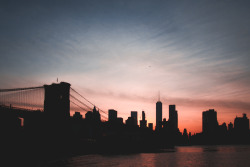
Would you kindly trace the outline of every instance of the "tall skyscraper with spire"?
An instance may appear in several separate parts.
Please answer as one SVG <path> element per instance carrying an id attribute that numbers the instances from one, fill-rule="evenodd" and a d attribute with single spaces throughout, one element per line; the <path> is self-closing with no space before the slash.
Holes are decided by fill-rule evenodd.
<path id="1" fill-rule="evenodd" d="M 156 130 L 161 128 L 162 124 L 162 104 L 160 100 L 160 93 L 158 99 L 158 100 L 156 104 Z"/>

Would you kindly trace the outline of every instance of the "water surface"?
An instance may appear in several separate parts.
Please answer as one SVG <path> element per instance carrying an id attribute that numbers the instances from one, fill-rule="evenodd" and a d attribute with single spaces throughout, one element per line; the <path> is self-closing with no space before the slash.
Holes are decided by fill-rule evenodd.
<path id="1" fill-rule="evenodd" d="M 233 167 L 250 167 L 250 146 L 189 146 L 185 147 L 177 147 L 174 149 L 164 150 L 167 152 L 161 153 L 146 153 L 123 155 L 85 155 L 68 158 L 64 159 L 60 159 L 48 162 L 44 162 L 38 165 L 44 167 L 83 167 L 85 166 L 92 167 L 96 166 L 101 167 L 107 166 L 112 167 L 125 167 L 129 166 L 154 167 L 163 167 L 161 166 L 170 167 Z"/>

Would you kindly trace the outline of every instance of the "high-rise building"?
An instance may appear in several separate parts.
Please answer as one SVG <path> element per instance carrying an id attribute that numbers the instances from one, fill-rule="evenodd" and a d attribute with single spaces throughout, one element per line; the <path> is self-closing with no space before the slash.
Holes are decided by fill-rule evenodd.
<path id="1" fill-rule="evenodd" d="M 116 121 L 117 119 L 117 111 L 113 109 L 109 109 L 111 110 L 108 110 L 108 115 L 109 117 L 108 116 L 109 121 Z"/>
<path id="2" fill-rule="evenodd" d="M 142 120 L 145 120 L 145 113 L 146 112 L 142 111 Z"/>
<path id="3" fill-rule="evenodd" d="M 221 134 L 226 134 L 227 132 L 227 126 L 225 122 L 224 123 L 218 126 L 218 132 Z"/>
<path id="4" fill-rule="evenodd" d="M 80 112 L 75 112 L 75 114 L 73 116 L 74 119 L 77 120 L 82 120 L 82 114 L 81 116 Z"/>
<path id="5" fill-rule="evenodd" d="M 170 127 L 169 128 L 175 131 L 176 130 L 178 129 L 178 113 L 177 113 L 175 105 L 169 105 L 169 123 L 168 123 Z"/>
<path id="6" fill-rule="evenodd" d="M 185 128 L 184 127 L 183 136 L 188 136 L 187 129 Z"/>
<path id="7" fill-rule="evenodd" d="M 93 112 L 93 114 L 94 120 L 100 122 L 101 120 L 101 116 L 99 112 L 99 108 L 98 111 L 94 105 Z"/>
<path id="8" fill-rule="evenodd" d="M 142 128 L 146 128 L 147 126 L 147 120 L 145 120 L 145 113 L 146 112 L 142 111 L 142 120 L 140 120 L 140 127 Z"/>
<path id="9" fill-rule="evenodd" d="M 231 121 L 228 125 L 228 132 L 231 133 L 233 132 L 233 125 Z"/>
<path id="10" fill-rule="evenodd" d="M 90 111 L 88 111 L 85 115 L 85 120 L 92 122 L 100 122 L 101 120 L 100 114 L 98 110 L 97 111 L 95 105 L 92 112 Z"/>
<path id="11" fill-rule="evenodd" d="M 126 125 L 131 126 L 137 126 L 136 121 L 135 123 L 135 118 L 133 117 L 127 117 L 129 118 L 125 121 L 126 123 Z"/>
<path id="12" fill-rule="evenodd" d="M 161 101 L 157 101 L 156 106 L 156 129 L 160 129 L 162 125 L 162 105 Z"/>
<path id="13" fill-rule="evenodd" d="M 246 115 L 247 114 L 243 114 L 243 117 L 236 117 L 234 121 L 234 129 L 236 133 L 245 133 L 245 134 L 249 133 L 249 120 Z"/>
<path id="14" fill-rule="evenodd" d="M 131 117 L 133 117 L 136 123 L 134 124 L 138 125 L 138 122 L 137 111 L 131 111 Z"/>
<path id="15" fill-rule="evenodd" d="M 217 132 L 218 128 L 217 113 L 214 109 L 209 109 L 208 111 L 204 111 L 202 115 L 202 123 L 203 133 L 210 134 L 216 132 Z"/>
<path id="16" fill-rule="evenodd" d="M 121 125 L 123 124 L 123 118 L 119 117 L 117 119 L 117 123 Z"/>
<path id="17" fill-rule="evenodd" d="M 167 127 L 168 129 L 169 122 L 168 120 L 167 122 L 165 117 L 162 122 L 162 128 L 166 129 Z"/>
<path id="18" fill-rule="evenodd" d="M 148 128 L 151 130 L 153 130 L 153 123 L 148 123 Z"/>

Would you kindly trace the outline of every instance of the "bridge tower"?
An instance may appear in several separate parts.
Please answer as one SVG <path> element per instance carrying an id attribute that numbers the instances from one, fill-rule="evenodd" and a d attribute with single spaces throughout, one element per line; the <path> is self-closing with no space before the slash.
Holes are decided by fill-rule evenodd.
<path id="1" fill-rule="evenodd" d="M 56 84 L 54 83 L 50 85 L 44 85 L 45 92 L 44 107 L 44 112 L 47 118 L 58 120 L 67 120 L 70 116 L 70 84 L 65 82 L 60 82 L 62 83 Z"/>

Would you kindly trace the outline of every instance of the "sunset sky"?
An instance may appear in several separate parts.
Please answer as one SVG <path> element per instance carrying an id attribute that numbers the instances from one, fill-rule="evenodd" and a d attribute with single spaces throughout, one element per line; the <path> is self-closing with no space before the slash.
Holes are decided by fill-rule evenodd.
<path id="1" fill-rule="evenodd" d="M 89 99 L 93 103 L 103 110 L 114 109 L 118 111 L 118 116 L 127 119 L 131 111 L 137 111 L 141 119 L 141 110 L 145 111 L 147 121 L 155 124 L 156 103 L 158 99 L 158 91 L 163 105 L 163 118 L 168 118 L 168 105 L 175 104 L 178 111 L 180 132 L 185 127 L 189 132 L 201 132 L 202 126 L 202 111 L 214 108 L 217 112 L 219 124 L 233 122 L 234 118 L 245 113 L 250 118 L 250 1 L 245 0 L 202 0 L 196 1 L 188 0 L 171 0 L 167 1 L 153 0 L 115 0 L 111 1 L 107 0 L 22 0 L 1 0 L 0 7 L 0 89 L 35 86 L 54 83 L 56 80 L 69 82 L 73 88 Z"/>

